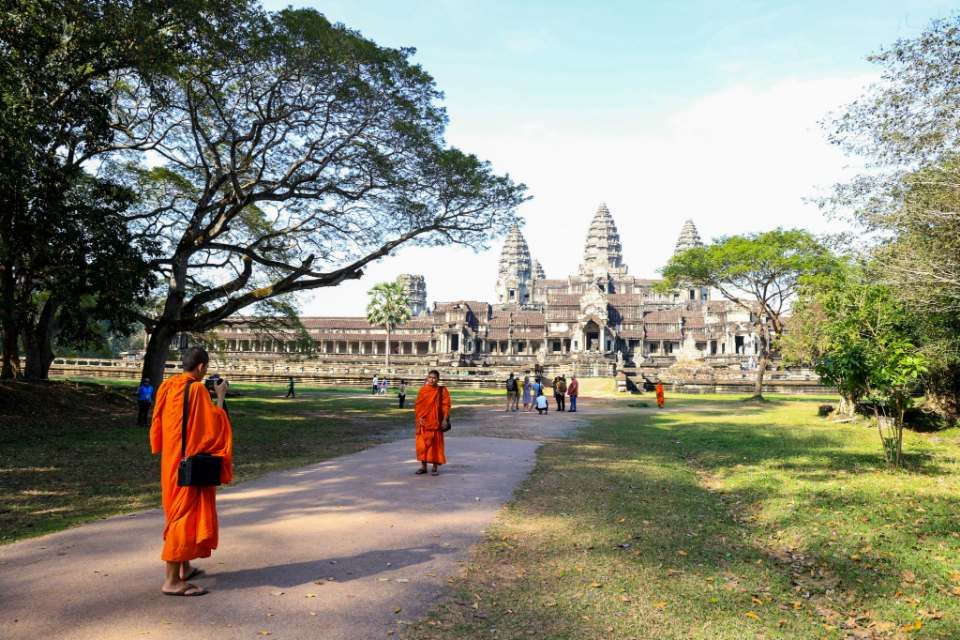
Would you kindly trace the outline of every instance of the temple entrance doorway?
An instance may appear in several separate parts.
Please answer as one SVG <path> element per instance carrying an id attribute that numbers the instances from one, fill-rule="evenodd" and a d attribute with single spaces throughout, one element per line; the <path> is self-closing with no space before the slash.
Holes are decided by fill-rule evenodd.
<path id="1" fill-rule="evenodd" d="M 588 351 L 600 351 L 600 327 L 592 319 L 584 327 L 584 334 L 585 338 L 584 342 Z"/>

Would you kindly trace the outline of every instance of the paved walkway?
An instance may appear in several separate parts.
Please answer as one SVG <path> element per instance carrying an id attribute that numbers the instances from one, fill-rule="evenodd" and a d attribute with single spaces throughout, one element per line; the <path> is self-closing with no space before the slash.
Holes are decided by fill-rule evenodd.
<path id="1" fill-rule="evenodd" d="M 194 582 L 212 590 L 209 595 L 193 598 L 166 597 L 158 593 L 163 573 L 159 555 L 163 516 L 160 509 L 112 518 L 46 536 L 0 547 L 0 637 L 5 639 L 204 638 L 298 638 L 349 639 L 386 638 L 404 623 L 425 615 L 445 592 L 448 577 L 457 574 L 470 549 L 532 467 L 539 442 L 561 436 L 580 424 L 580 414 L 520 415 L 483 408 L 456 424 L 447 441 L 448 463 L 439 477 L 414 475 L 413 440 L 398 441 L 308 467 L 279 473 L 223 490 L 218 495 L 221 530 L 220 550 L 198 563 L 209 575 Z"/>

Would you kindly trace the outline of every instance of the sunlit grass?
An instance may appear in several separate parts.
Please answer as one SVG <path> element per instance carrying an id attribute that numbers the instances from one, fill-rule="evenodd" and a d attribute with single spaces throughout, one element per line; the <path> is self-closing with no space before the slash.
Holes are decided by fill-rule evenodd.
<path id="1" fill-rule="evenodd" d="M 150 455 L 147 430 L 136 427 L 136 410 L 133 399 L 137 382 L 117 380 L 80 380 L 130 396 L 130 402 L 93 416 L 88 406 L 70 414 L 20 418 L 0 430 L 0 543 L 58 530 L 78 522 L 159 505 L 159 457 Z M 235 476 L 237 483 L 276 470 L 301 466 L 363 449 L 395 438 L 412 436 L 415 387 L 408 388 L 406 408 L 399 410 L 396 395 L 372 396 L 367 389 L 297 386 L 297 398 L 285 399 L 286 384 L 233 384 L 227 402 L 234 429 Z M 490 401 L 490 391 L 452 389 L 456 415 L 468 407 Z"/>
<path id="2" fill-rule="evenodd" d="M 960 638 L 960 540 L 956 521 L 960 484 L 960 431 L 906 435 L 907 469 L 893 472 L 884 462 L 877 433 L 867 427 L 832 423 L 815 415 L 822 398 L 780 398 L 762 406 L 740 403 L 730 396 L 675 398 L 684 411 L 637 411 L 595 419 L 577 441 L 548 444 L 542 449 L 535 471 L 488 534 L 465 578 L 456 582 L 457 595 L 405 635 L 411 639 L 442 638 L 729 638 Z"/>

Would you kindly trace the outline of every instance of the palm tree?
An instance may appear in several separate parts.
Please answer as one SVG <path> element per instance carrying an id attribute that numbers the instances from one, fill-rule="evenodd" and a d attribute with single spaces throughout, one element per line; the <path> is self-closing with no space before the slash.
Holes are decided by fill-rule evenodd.
<path id="1" fill-rule="evenodd" d="M 392 330 L 398 325 L 410 319 L 410 303 L 406 288 L 400 282 L 384 282 L 376 285 L 369 290 L 370 300 L 367 307 L 367 320 L 372 325 L 384 326 L 386 333 L 386 368 L 390 367 L 390 338 Z"/>

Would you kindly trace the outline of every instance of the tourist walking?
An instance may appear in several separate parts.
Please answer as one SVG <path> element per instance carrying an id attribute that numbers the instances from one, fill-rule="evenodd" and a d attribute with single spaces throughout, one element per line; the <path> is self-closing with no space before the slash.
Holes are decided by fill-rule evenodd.
<path id="1" fill-rule="evenodd" d="M 287 398 L 294 397 L 295 399 L 295 388 L 294 386 L 295 384 L 293 376 L 289 377 L 288 388 L 287 393 L 285 397 Z"/>
<path id="2" fill-rule="evenodd" d="M 138 413 L 137 426 L 145 428 L 149 426 L 150 408 L 153 399 L 154 389 L 151 383 L 148 379 L 144 378 L 141 382 L 137 390 Z"/>
<path id="3" fill-rule="evenodd" d="M 663 408 L 665 401 L 663 383 L 658 379 L 655 386 L 656 396 L 656 401 L 658 408 Z"/>
<path id="4" fill-rule="evenodd" d="M 151 452 L 161 454 L 161 477 L 162 501 L 165 517 L 164 541 L 161 558 L 166 564 L 165 576 L 161 591 L 171 596 L 196 596 L 206 594 L 207 590 L 187 582 L 192 578 L 202 576 L 203 570 L 191 566 L 190 560 L 209 557 L 218 544 L 218 525 L 215 500 L 216 486 L 181 486 L 178 472 L 182 460 L 204 454 L 220 458 L 219 483 L 229 483 L 232 479 L 232 430 L 229 418 L 223 407 L 228 385 L 226 380 L 220 379 L 214 384 L 215 406 L 202 382 L 209 366 L 209 354 L 201 347 L 192 347 L 185 352 L 182 359 L 183 373 L 173 376 L 160 385 L 150 433 Z"/>
<path id="5" fill-rule="evenodd" d="M 529 376 L 525 376 L 522 385 L 522 397 L 523 411 L 527 412 L 532 409 L 532 394 L 531 396 L 532 387 L 530 381 Z"/>
<path id="6" fill-rule="evenodd" d="M 398 388 L 398 408 L 403 409 L 405 404 L 406 388 L 407 384 L 405 379 L 401 379 Z"/>
<path id="7" fill-rule="evenodd" d="M 554 384 L 554 389 L 555 399 L 557 406 L 557 411 L 561 412 L 565 411 L 565 395 L 567 388 L 565 379 L 563 375 L 557 377 Z"/>
<path id="8" fill-rule="evenodd" d="M 517 380 L 511 371 L 505 383 L 506 391 L 506 404 L 505 411 L 515 411 L 516 409 L 518 390 L 518 385 Z"/>
<path id="9" fill-rule="evenodd" d="M 567 388 L 567 394 L 570 400 L 569 406 L 570 404 L 569 412 L 577 412 L 577 400 L 579 388 L 579 383 L 575 375 L 571 375 L 571 380 Z"/>
<path id="10" fill-rule="evenodd" d="M 379 380 L 378 375 L 374 374 L 372 381 L 372 394 L 376 395 L 378 393 L 379 389 Z"/>
<path id="11" fill-rule="evenodd" d="M 389 385 L 389 380 L 385 377 L 380 380 L 380 389 L 379 391 L 380 395 L 386 395 Z"/>
<path id="12" fill-rule="evenodd" d="M 415 446 L 417 459 L 422 467 L 415 472 L 419 475 L 426 474 L 428 463 L 433 465 L 431 473 L 435 476 L 439 474 L 439 465 L 445 464 L 444 432 L 450 429 L 449 417 L 452 405 L 449 390 L 445 387 L 439 385 L 440 373 L 436 370 L 430 370 L 423 386 L 419 391 L 415 401 Z"/>

